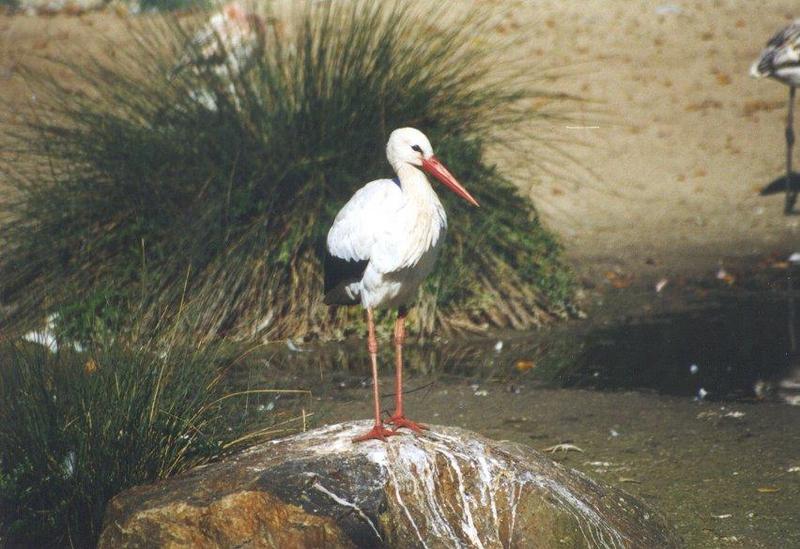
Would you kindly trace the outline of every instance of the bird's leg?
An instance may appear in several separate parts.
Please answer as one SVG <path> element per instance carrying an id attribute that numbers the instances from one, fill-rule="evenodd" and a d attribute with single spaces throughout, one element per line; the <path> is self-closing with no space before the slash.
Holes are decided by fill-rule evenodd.
<path id="1" fill-rule="evenodd" d="M 786 187 L 785 206 L 784 213 L 788 215 L 793 211 L 797 196 L 797 191 L 794 185 L 792 170 L 792 153 L 795 137 L 793 127 L 793 115 L 795 95 L 795 87 L 790 85 L 789 90 L 788 108 L 786 130 L 786 144 L 787 148 L 786 153 Z"/>
<path id="2" fill-rule="evenodd" d="M 373 311 L 367 307 L 368 335 L 368 351 L 370 356 L 373 382 L 373 394 L 375 423 L 372 429 L 363 435 L 353 439 L 353 443 L 371 439 L 376 439 L 385 441 L 385 437 L 397 434 L 392 430 L 388 429 L 384 426 L 380 416 L 379 391 L 379 386 L 377 368 L 377 339 L 375 333 Z"/>
<path id="3" fill-rule="evenodd" d="M 404 308 L 399 308 L 395 325 L 394 336 L 396 363 L 396 380 L 395 411 L 387 421 L 387 423 L 394 425 L 396 429 L 404 427 L 411 429 L 418 433 L 429 427 L 416 423 L 405 418 L 403 406 L 403 398 L 402 375 L 403 364 L 402 357 L 402 348 L 405 338 L 405 319 L 408 311 Z"/>

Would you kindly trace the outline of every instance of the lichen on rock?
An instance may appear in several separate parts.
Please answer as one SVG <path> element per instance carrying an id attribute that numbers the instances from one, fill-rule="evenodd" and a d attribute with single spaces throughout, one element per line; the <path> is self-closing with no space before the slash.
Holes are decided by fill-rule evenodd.
<path id="1" fill-rule="evenodd" d="M 99 547 L 152 546 L 189 547 L 241 546 L 246 547 L 679 547 L 680 541 L 654 510 L 619 489 L 599 485 L 578 472 L 562 467 L 533 449 L 514 443 L 492 441 L 463 429 L 435 426 L 423 436 L 408 435 L 391 438 L 388 443 L 373 441 L 355 444 L 350 439 L 368 428 L 368 421 L 332 425 L 251 448 L 225 460 L 154 485 L 133 488 L 114 498 L 108 508 Z"/>

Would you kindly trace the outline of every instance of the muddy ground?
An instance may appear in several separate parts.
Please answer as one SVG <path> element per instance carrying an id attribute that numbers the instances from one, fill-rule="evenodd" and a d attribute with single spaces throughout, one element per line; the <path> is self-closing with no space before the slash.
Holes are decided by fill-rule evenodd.
<path id="1" fill-rule="evenodd" d="M 439 424 L 462 426 L 496 439 L 514 440 L 542 450 L 566 443 L 578 448 L 552 454 L 557 461 L 582 471 L 598 481 L 614 484 L 647 500 L 667 515 L 690 547 L 800 547 L 800 539 L 796 525 L 800 498 L 800 472 L 788 472 L 800 462 L 799 408 L 773 403 L 695 403 L 686 399 L 635 392 L 605 392 L 571 389 L 522 389 L 520 393 L 510 392 L 505 384 L 484 383 L 476 390 L 471 384 L 450 382 L 410 395 L 405 403 L 410 417 Z M 352 390 L 325 397 L 319 404 L 318 421 L 330 422 L 366 417 L 369 407 L 369 389 Z M 413 385 L 426 383 L 426 378 L 417 379 Z M 385 386 L 391 387 L 391 379 L 385 378 Z"/>

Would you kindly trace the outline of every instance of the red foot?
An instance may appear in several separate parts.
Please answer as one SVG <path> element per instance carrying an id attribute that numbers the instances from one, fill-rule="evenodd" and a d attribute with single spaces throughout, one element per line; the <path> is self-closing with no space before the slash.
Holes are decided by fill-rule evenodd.
<path id="1" fill-rule="evenodd" d="M 397 435 L 400 435 L 394 430 L 388 429 L 381 425 L 374 425 L 372 429 L 363 435 L 357 437 L 352 439 L 352 442 L 361 442 L 366 440 L 375 439 L 380 440 L 386 443 L 386 437 Z"/>
<path id="2" fill-rule="evenodd" d="M 427 430 L 430 428 L 423 424 L 419 424 L 409 420 L 402 414 L 395 414 L 385 421 L 387 424 L 395 425 L 395 430 L 402 428 L 407 428 L 412 430 L 421 435 L 423 430 Z"/>

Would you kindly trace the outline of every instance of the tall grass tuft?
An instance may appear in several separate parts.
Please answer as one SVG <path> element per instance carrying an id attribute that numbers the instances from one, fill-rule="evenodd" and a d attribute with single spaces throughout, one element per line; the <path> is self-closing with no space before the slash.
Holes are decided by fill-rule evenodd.
<path id="1" fill-rule="evenodd" d="M 570 98 L 537 88 L 535 78 L 501 68 L 496 55 L 487 54 L 490 24 L 478 14 L 454 19 L 445 7 L 425 3 L 426 14 L 406 3 L 356 1 L 304 3 L 288 12 L 261 14 L 265 25 L 252 24 L 262 46 L 247 60 L 229 58 L 227 71 L 199 66 L 174 73 L 176 62 L 201 53 L 191 41 L 197 22 L 160 17 L 132 27 L 136 46 L 83 64 L 58 62 L 58 78 L 40 70 L 27 73 L 36 96 L 30 115 L 13 132 L 19 149 L 2 167 L 17 192 L 0 213 L 0 300 L 6 304 L 7 320 L 20 326 L 53 310 L 68 322 L 87 303 L 116 320 L 132 310 L 155 326 L 164 325 L 166 310 L 184 310 L 184 328 L 202 337 L 278 338 L 308 334 L 337 335 L 361 313 L 329 310 L 322 304 L 321 252 L 326 232 L 337 210 L 364 182 L 392 175 L 383 150 L 390 131 L 410 125 L 425 131 L 439 155 L 482 203 L 480 211 L 466 208 L 446 192 L 441 195 L 453 221 L 438 269 L 421 291 L 414 328 L 422 335 L 492 325 L 525 329 L 563 313 L 572 293 L 571 278 L 560 260 L 558 242 L 542 227 L 532 204 L 483 156 L 487 140 L 563 116 Z M 553 162 L 553 143 L 533 139 L 528 152 L 532 162 Z"/>
<path id="2" fill-rule="evenodd" d="M 138 348 L 116 345 L 86 355 L 61 351 L 55 355 L 38 345 L 23 347 L 7 344 L 0 348 L 0 539 L 12 546 L 48 547 L 57 546 L 93 547 L 99 534 L 106 502 L 125 488 L 162 479 L 214 459 L 238 447 L 280 432 L 275 413 L 262 418 L 255 413 L 244 415 L 243 393 L 226 393 L 222 372 L 228 361 L 216 348 L 190 349 L 170 345 L 158 354 Z M 246 397 L 255 404 L 256 394 Z"/>

